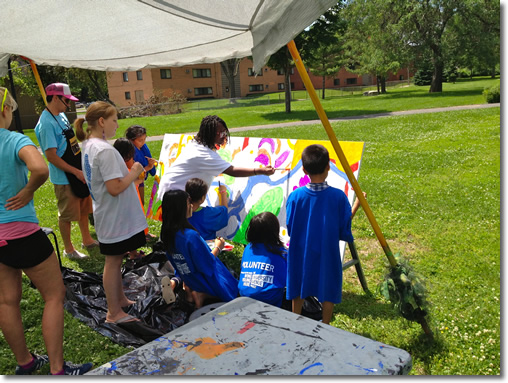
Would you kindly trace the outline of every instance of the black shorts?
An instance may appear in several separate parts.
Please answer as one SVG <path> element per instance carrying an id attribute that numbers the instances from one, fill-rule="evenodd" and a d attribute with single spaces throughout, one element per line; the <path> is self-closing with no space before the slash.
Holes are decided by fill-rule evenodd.
<path id="1" fill-rule="evenodd" d="M 101 254 L 111 256 L 119 255 L 123 255 L 130 251 L 136 250 L 146 244 L 146 237 L 144 231 L 141 232 L 125 240 L 115 243 L 104 244 L 99 241 L 100 249 Z"/>
<path id="2" fill-rule="evenodd" d="M 4 264 L 12 268 L 19 269 L 27 269 L 38 265 L 51 256 L 54 250 L 51 242 L 45 233 L 41 229 L 26 237 L 11 240 L 7 240 L 7 246 L 0 246 L 0 263 Z"/>

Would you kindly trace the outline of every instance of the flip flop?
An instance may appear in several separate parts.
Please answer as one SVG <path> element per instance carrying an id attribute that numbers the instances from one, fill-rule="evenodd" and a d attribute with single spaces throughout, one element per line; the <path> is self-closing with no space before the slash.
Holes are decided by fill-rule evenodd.
<path id="1" fill-rule="evenodd" d="M 119 319 L 115 321 L 110 321 L 106 320 L 105 323 L 114 324 L 118 324 L 134 322 L 139 322 L 141 321 L 137 318 L 131 315 L 127 314 L 126 316 Z"/>
<path id="2" fill-rule="evenodd" d="M 168 304 L 175 302 L 176 298 L 176 297 L 173 290 L 171 286 L 171 281 L 170 277 L 166 276 L 164 276 L 161 281 L 162 296 L 167 305 Z"/>

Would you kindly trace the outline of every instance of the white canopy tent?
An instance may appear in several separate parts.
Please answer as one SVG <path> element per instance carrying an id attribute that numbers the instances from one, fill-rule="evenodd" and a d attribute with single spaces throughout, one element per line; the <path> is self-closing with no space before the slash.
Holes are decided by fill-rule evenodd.
<path id="1" fill-rule="evenodd" d="M 30 59 L 36 64 L 113 71 L 128 71 L 144 68 L 218 62 L 232 58 L 253 57 L 255 71 L 259 71 L 273 53 L 286 44 L 337 2 L 335 0 L 78 0 L 0 0 L 0 77 L 7 75 L 7 62 L 10 54 L 21 55 Z"/>

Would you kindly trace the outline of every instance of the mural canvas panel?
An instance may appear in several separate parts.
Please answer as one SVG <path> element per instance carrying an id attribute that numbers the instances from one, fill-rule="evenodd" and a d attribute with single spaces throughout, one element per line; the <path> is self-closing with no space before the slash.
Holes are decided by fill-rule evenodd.
<path id="1" fill-rule="evenodd" d="M 355 197 L 351 186 L 330 142 L 322 140 L 308 140 L 244 137 L 231 137 L 229 143 L 218 149 L 218 155 L 235 166 L 251 168 L 271 165 L 278 170 L 271 176 L 233 177 L 223 174 L 216 177 L 211 184 L 204 206 L 217 206 L 219 201 L 218 187 L 220 183 L 226 185 L 229 196 L 228 212 L 229 216 L 228 226 L 217 233 L 225 239 L 246 244 L 245 231 L 252 216 L 264 211 L 270 211 L 278 217 L 281 228 L 280 234 L 284 243 L 288 243 L 285 206 L 287 198 L 293 190 L 308 183 L 310 179 L 304 174 L 301 163 L 301 154 L 304 148 L 312 144 L 320 144 L 326 147 L 330 154 L 331 169 L 327 181 L 329 185 L 343 190 L 352 204 Z M 190 134 L 165 134 L 147 213 L 147 217 L 160 220 L 160 209 L 161 201 L 157 200 L 158 181 L 185 148 L 188 142 L 194 138 Z M 356 178 L 358 179 L 364 145 L 364 142 L 340 142 L 341 147 Z M 341 243 L 341 258 L 343 258 L 346 243 Z"/>

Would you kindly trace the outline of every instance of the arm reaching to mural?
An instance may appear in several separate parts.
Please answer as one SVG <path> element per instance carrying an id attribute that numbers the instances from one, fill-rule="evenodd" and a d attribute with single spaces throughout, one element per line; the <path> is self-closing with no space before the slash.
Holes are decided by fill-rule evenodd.
<path id="1" fill-rule="evenodd" d="M 275 173 L 275 169 L 272 166 L 268 166 L 259 168 L 253 168 L 253 169 L 231 166 L 222 173 L 235 177 L 246 177 L 258 175 L 271 175 Z"/>
<path id="2" fill-rule="evenodd" d="M 351 218 L 353 218 L 358 210 L 360 206 L 360 202 L 358 198 L 356 198 L 353 204 L 352 211 L 352 212 Z M 366 200 L 367 196 L 366 192 L 362 192 Z"/>

